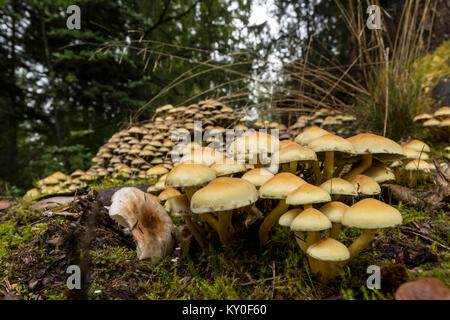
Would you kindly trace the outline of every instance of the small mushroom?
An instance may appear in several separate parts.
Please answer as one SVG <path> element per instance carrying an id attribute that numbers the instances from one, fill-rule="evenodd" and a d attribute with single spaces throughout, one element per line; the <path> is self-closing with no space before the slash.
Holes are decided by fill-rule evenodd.
<path id="1" fill-rule="evenodd" d="M 350 259 L 344 263 L 347 263 L 360 253 L 368 245 L 375 235 L 378 229 L 398 226 L 402 224 L 402 216 L 398 210 L 378 200 L 371 198 L 367 198 L 358 202 L 345 211 L 342 220 L 342 225 L 362 229 L 361 235 L 353 242 L 349 248 L 350 254 Z"/>
<path id="2" fill-rule="evenodd" d="M 269 232 L 276 223 L 282 214 L 288 209 L 288 205 L 286 203 L 286 197 L 294 190 L 307 182 L 291 173 L 283 172 L 274 176 L 261 186 L 259 190 L 259 196 L 264 199 L 279 199 L 277 206 L 266 216 L 261 225 L 258 233 L 261 247 L 268 242 L 269 236 Z"/>

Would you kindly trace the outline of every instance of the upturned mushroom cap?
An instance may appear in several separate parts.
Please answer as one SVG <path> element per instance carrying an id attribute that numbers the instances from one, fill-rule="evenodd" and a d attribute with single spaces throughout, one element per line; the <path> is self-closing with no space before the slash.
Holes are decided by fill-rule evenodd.
<path id="1" fill-rule="evenodd" d="M 284 214 L 280 216 L 279 221 L 278 221 L 280 225 L 286 227 L 290 227 L 290 226 L 292 222 L 302 211 L 301 209 L 297 208 L 293 209 L 292 209 L 284 213 Z"/>
<path id="2" fill-rule="evenodd" d="M 259 190 L 259 194 L 261 198 L 280 199 L 284 199 L 293 191 L 302 185 L 307 184 L 304 180 L 298 177 L 291 173 L 284 172 L 276 175 L 271 178 L 261 186 Z"/>
<path id="3" fill-rule="evenodd" d="M 325 190 L 330 194 L 333 195 L 333 194 L 340 195 L 348 195 L 355 196 L 359 195 L 354 185 L 348 181 L 345 180 L 341 178 L 333 178 L 326 181 L 320 185 L 321 188 Z"/>
<path id="4" fill-rule="evenodd" d="M 352 143 L 354 147 L 357 154 L 368 154 L 379 155 L 383 157 L 383 160 L 393 160 L 405 157 L 405 154 L 403 150 L 400 145 L 390 139 L 384 137 L 369 133 L 362 133 L 346 139 Z"/>
<path id="5" fill-rule="evenodd" d="M 318 209 L 310 208 L 303 211 L 292 220 L 290 227 L 292 231 L 320 231 L 330 229 L 332 226 L 331 221 L 322 213 Z"/>
<path id="6" fill-rule="evenodd" d="M 418 152 L 429 152 L 431 151 L 429 146 L 424 142 L 416 139 L 413 139 L 407 144 L 405 146 L 410 148 Z"/>
<path id="7" fill-rule="evenodd" d="M 374 195 L 379 194 L 381 193 L 381 189 L 378 183 L 373 179 L 365 175 L 360 174 L 362 175 L 356 175 L 351 181 L 355 187 L 357 189 L 358 193 L 366 195 Z"/>
<path id="8" fill-rule="evenodd" d="M 282 148 L 276 152 L 272 156 L 272 163 L 280 163 L 280 164 L 299 161 L 317 161 L 317 157 L 315 152 L 311 149 L 307 147 L 298 145 L 300 144 L 291 142 L 290 144 Z"/>
<path id="9" fill-rule="evenodd" d="M 381 183 L 389 181 L 393 181 L 395 180 L 395 176 L 391 169 L 388 168 L 383 166 L 373 166 L 366 171 L 362 174 L 371 178 L 377 182 L 377 183 Z"/>
<path id="10" fill-rule="evenodd" d="M 307 145 L 312 141 L 322 136 L 330 133 L 330 132 L 315 126 L 308 128 L 298 135 L 297 136 L 294 140 L 297 143 L 301 145 Z"/>
<path id="11" fill-rule="evenodd" d="M 407 159 L 421 159 L 425 160 L 430 158 L 429 157 L 428 154 L 424 152 L 420 152 L 413 149 L 407 146 L 403 146 L 402 149 L 404 150 Z"/>
<path id="12" fill-rule="evenodd" d="M 263 168 L 257 168 L 249 171 L 245 173 L 242 177 L 242 179 L 246 180 L 252 183 L 257 188 L 261 186 L 270 179 L 274 176 L 271 172 Z"/>
<path id="13" fill-rule="evenodd" d="M 220 177 L 212 181 L 206 186 L 194 193 L 191 200 L 191 211 L 199 214 L 204 213 L 230 210 L 247 206 L 256 202 L 258 198 L 257 191 L 253 184 L 243 179 L 237 178 Z"/>
<path id="14" fill-rule="evenodd" d="M 166 180 L 166 187 L 186 187 L 201 186 L 206 184 L 216 178 L 216 173 L 214 170 L 203 164 L 189 163 L 182 163 L 173 168 L 168 174 Z"/>
<path id="15" fill-rule="evenodd" d="M 363 229 L 373 229 L 394 227 L 402 224 L 402 214 L 396 209 L 378 200 L 372 198 L 368 198 L 360 201 L 353 205 L 348 209 L 346 210 L 342 219 L 342 224 L 349 227 L 353 227 Z"/>
<path id="16" fill-rule="evenodd" d="M 353 144 L 345 139 L 333 134 L 325 134 L 311 141 L 307 146 L 316 152 L 334 151 L 352 154 L 355 153 L 355 149 L 353 146 Z"/>
<path id="17" fill-rule="evenodd" d="M 245 165 L 236 161 L 232 159 L 226 158 L 223 159 L 223 160 L 218 163 L 212 164 L 211 169 L 215 170 L 217 177 L 233 174 L 247 171 Z"/>
<path id="18" fill-rule="evenodd" d="M 324 214 L 334 223 L 341 223 L 342 219 L 343 216 L 345 212 L 345 211 L 350 207 L 345 204 L 341 202 L 337 201 L 333 201 L 326 204 L 320 208 L 320 211 Z"/>
<path id="19" fill-rule="evenodd" d="M 286 204 L 291 205 L 301 205 L 317 203 L 321 203 L 331 201 L 331 197 L 329 193 L 325 190 L 317 186 L 307 183 L 306 183 L 289 193 L 286 199 Z"/>
<path id="20" fill-rule="evenodd" d="M 348 249 L 345 245 L 338 241 L 332 238 L 326 238 L 322 239 L 308 247 L 306 253 L 310 256 L 318 260 L 323 261 L 329 261 L 333 262 L 342 261 L 348 260 L 350 257 L 350 253 Z"/>

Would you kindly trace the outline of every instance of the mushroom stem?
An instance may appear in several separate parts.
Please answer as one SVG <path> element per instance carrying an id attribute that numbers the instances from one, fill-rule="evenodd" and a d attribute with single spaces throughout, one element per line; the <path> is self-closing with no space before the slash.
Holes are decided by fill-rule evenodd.
<path id="1" fill-rule="evenodd" d="M 279 219 L 282 214 L 285 213 L 289 206 L 286 204 L 286 200 L 285 199 L 281 199 L 278 204 L 266 217 L 263 221 L 259 229 L 258 236 L 259 234 L 260 245 L 262 246 L 267 243 L 267 242 L 269 238 L 269 233 L 271 229 L 276 223 Z"/>
<path id="2" fill-rule="evenodd" d="M 340 223 L 332 223 L 332 227 L 330 233 L 330 237 L 334 239 L 336 239 L 340 233 L 342 224 Z"/>
<path id="3" fill-rule="evenodd" d="M 319 163 L 318 161 L 314 161 L 313 166 L 314 173 L 316 185 L 320 185 L 321 183 L 321 174 L 320 170 Z"/>
<path id="4" fill-rule="evenodd" d="M 219 233 L 219 222 L 215 217 L 208 213 L 204 213 L 206 214 L 200 214 L 199 216 L 210 226 L 218 233 Z"/>
<path id="5" fill-rule="evenodd" d="M 294 234 L 296 241 L 298 245 L 302 251 L 302 252 L 306 252 L 307 246 L 307 245 L 306 241 L 303 240 L 303 236 L 302 232 L 296 231 Z"/>
<path id="6" fill-rule="evenodd" d="M 217 219 L 210 214 L 208 213 L 203 213 L 205 214 L 200 214 L 201 219 L 205 221 L 207 223 L 217 232 L 219 232 L 219 223 Z M 186 192 L 186 195 L 189 201 L 190 202 L 193 195 L 197 190 L 195 187 L 187 187 L 185 188 Z"/>
<path id="7" fill-rule="evenodd" d="M 289 164 L 289 171 L 294 174 L 296 173 L 297 169 L 297 163 L 298 165 L 297 161 L 291 161 Z"/>
<path id="8" fill-rule="evenodd" d="M 416 187 L 417 183 L 418 177 L 417 171 L 415 175 L 413 170 L 409 170 L 408 173 L 408 184 L 410 188 L 412 188 Z"/>
<path id="9" fill-rule="evenodd" d="M 349 246 L 350 257 L 349 259 L 340 263 L 337 264 L 340 266 L 344 266 L 348 263 L 355 257 L 365 248 L 367 247 L 374 237 L 377 232 L 377 229 L 363 229 L 361 235 Z"/>
<path id="10" fill-rule="evenodd" d="M 344 176 L 344 179 L 349 181 L 353 179 L 356 175 L 361 174 L 372 166 L 372 154 L 364 154 L 363 156 L 362 154 L 362 159 L 356 166 L 351 169 L 351 171 Z"/>
<path id="11" fill-rule="evenodd" d="M 313 244 L 320 240 L 320 232 L 316 231 L 308 231 L 307 233 L 307 237 L 306 248 L 308 248 Z M 310 266 L 311 272 L 313 273 L 317 273 L 320 266 L 320 262 L 308 255 L 308 259 Z"/>
<path id="12" fill-rule="evenodd" d="M 324 170 L 323 175 L 323 179 L 326 181 L 332 178 L 333 174 L 334 162 L 334 152 L 332 151 L 326 151 L 325 153 Z"/>
<path id="13" fill-rule="evenodd" d="M 232 222 L 232 211 L 224 211 L 222 212 L 218 212 L 219 218 L 219 238 L 222 245 L 227 245 L 231 243 L 233 238 L 231 220 Z"/>
<path id="14" fill-rule="evenodd" d="M 320 269 L 319 271 L 321 275 L 320 274 L 319 280 L 321 283 L 326 284 L 333 280 L 336 277 L 337 273 L 337 268 L 335 263 L 328 261 L 321 261 L 320 264 Z"/>
<path id="15" fill-rule="evenodd" d="M 206 248 L 206 245 L 201 236 L 199 232 L 195 223 L 194 223 L 189 215 L 184 215 L 183 217 L 187 227 L 190 231 L 193 236 L 197 242 L 202 248 Z"/>
<path id="16" fill-rule="evenodd" d="M 305 204 L 304 206 L 304 210 L 311 208 L 312 208 L 312 204 Z"/>

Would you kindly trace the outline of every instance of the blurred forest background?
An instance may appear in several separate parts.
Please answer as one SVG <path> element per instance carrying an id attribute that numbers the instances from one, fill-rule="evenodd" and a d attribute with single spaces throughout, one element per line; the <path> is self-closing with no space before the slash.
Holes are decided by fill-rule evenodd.
<path id="1" fill-rule="evenodd" d="M 336 1 L 304 0 L 271 1 L 267 14 L 278 26 L 276 33 L 268 22 L 250 23 L 255 15 L 255 6 L 266 6 L 266 1 L 252 0 L 123 0 L 119 1 L 101 0 L 0 0 L 0 155 L 0 192 L 19 193 L 28 188 L 39 178 L 58 170 L 70 173 L 77 168 L 86 169 L 97 150 L 111 135 L 131 122 L 149 119 L 155 108 L 164 104 L 189 104 L 205 98 L 229 97 L 223 101 L 233 108 L 251 106 L 264 108 L 313 107 L 320 98 L 309 100 L 304 97 L 327 96 L 319 87 L 330 87 L 342 73 L 353 78 L 347 84 L 333 91 L 327 104 L 337 107 L 353 107 L 364 103 L 363 95 L 372 96 L 362 89 L 359 96 L 356 84 L 364 82 L 363 67 L 352 64 L 360 54 L 357 39 L 349 30 L 349 22 L 342 10 L 355 11 L 360 0 Z M 439 7 L 427 6 L 428 0 L 416 10 L 428 10 L 433 17 L 432 24 L 423 27 L 424 31 L 434 29 L 426 49 L 429 53 L 448 38 L 449 1 L 437 1 Z M 385 28 L 380 31 L 388 47 L 390 38 L 395 38 L 401 19 L 403 1 L 378 1 L 384 10 Z M 81 30 L 68 30 L 66 26 L 66 8 L 73 4 L 81 7 Z M 328 73 L 319 79 L 311 66 Z M 308 74 L 316 79 L 305 84 Z M 397 137 L 403 133 L 391 131 Z"/>

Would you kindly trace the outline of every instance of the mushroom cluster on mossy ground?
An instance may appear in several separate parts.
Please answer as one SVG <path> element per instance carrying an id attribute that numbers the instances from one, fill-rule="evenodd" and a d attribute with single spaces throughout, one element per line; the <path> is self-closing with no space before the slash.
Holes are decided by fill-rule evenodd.
<path id="1" fill-rule="evenodd" d="M 136 126 L 118 133 L 97 153 L 94 168 L 85 172 L 78 170 L 68 177 L 59 172 L 38 182 L 38 187 L 27 192 L 28 200 L 60 188 L 70 188 L 88 185 L 106 176 L 127 183 L 141 176 L 143 182 L 149 183 L 148 196 L 164 207 L 176 221 L 186 224 L 196 242 L 205 250 L 217 240 L 224 246 L 230 246 L 253 225 L 257 228 L 260 247 L 270 246 L 272 234 L 277 223 L 290 229 L 299 248 L 308 258 L 310 269 L 323 282 L 330 282 L 337 276 L 339 268 L 347 264 L 367 246 L 378 229 L 398 226 L 403 220 L 397 210 L 379 200 L 383 183 L 395 181 L 413 187 L 430 177 L 436 158 L 427 144 L 417 139 L 399 143 L 385 137 L 369 133 L 359 133 L 345 138 L 318 126 L 308 127 L 295 136 L 285 136 L 290 129 L 269 121 L 228 123 L 238 131 L 233 140 L 226 143 L 221 138 L 227 128 L 214 122 L 209 123 L 200 133 L 206 133 L 200 141 L 181 142 L 169 139 L 168 132 L 184 132 L 182 125 L 172 125 L 178 110 L 192 119 L 205 120 L 203 109 L 208 117 L 222 110 L 232 118 L 232 113 L 221 104 L 209 101 L 184 108 L 167 105 L 159 109 L 153 125 Z M 356 240 L 341 236 L 346 227 L 360 229 L 362 234 Z M 185 125 L 189 138 L 201 130 L 189 124 Z M 252 128 L 267 128 L 267 132 L 254 132 Z M 280 130 L 280 136 L 270 134 L 271 129 Z"/>

